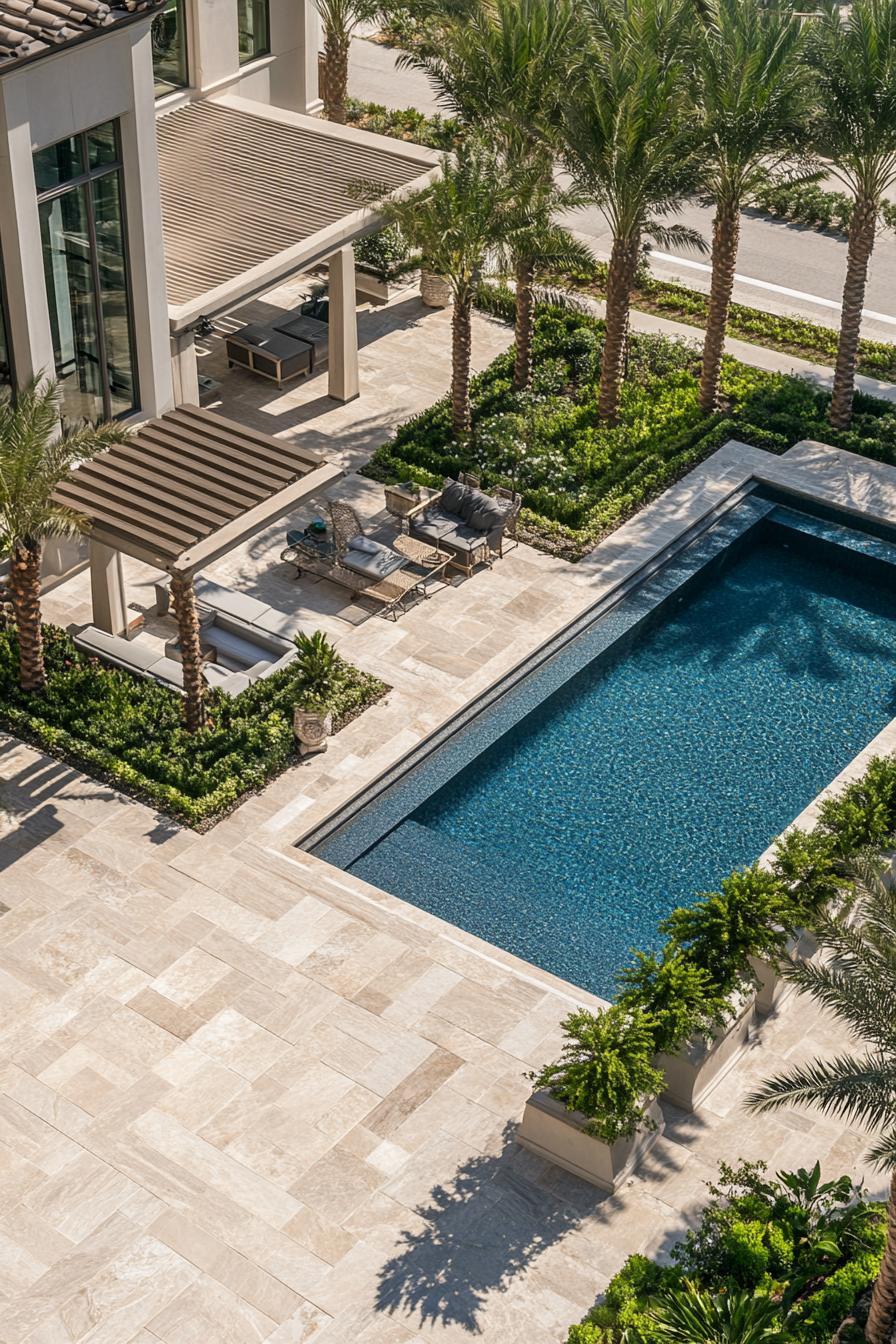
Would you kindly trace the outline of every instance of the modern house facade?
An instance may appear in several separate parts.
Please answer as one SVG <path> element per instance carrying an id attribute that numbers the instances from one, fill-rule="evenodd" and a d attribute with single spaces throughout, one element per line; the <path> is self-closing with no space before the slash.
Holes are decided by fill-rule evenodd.
<path id="1" fill-rule="evenodd" d="M 199 400 L 194 331 L 286 278 L 312 266 L 328 265 L 330 288 L 330 394 L 345 401 L 358 393 L 352 242 L 377 225 L 371 210 L 359 207 L 353 188 L 360 178 L 380 182 L 390 191 L 424 179 L 434 170 L 432 152 L 320 121 L 317 112 L 318 18 L 311 0 L 0 0 L 0 378 L 21 382 L 39 373 L 54 373 L 60 383 L 62 414 L 70 419 L 149 418 Z"/>

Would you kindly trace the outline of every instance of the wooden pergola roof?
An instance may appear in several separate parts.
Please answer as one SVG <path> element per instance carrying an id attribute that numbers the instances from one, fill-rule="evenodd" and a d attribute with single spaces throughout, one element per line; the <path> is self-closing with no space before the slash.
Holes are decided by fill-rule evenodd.
<path id="1" fill-rule="evenodd" d="M 321 455 L 194 406 L 184 406 L 142 425 L 128 441 L 81 465 L 56 490 L 54 498 L 90 519 L 90 538 L 135 558 L 186 577 L 231 550 L 234 546 L 344 474 L 325 462 Z"/>

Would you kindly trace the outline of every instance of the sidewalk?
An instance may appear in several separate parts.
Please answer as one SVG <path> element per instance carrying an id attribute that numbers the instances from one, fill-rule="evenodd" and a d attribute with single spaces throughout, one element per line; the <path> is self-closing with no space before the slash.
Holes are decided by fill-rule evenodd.
<path id="1" fill-rule="evenodd" d="M 816 384 L 821 390 L 830 391 L 833 385 L 833 369 L 795 356 L 741 340 L 728 337 L 725 343 L 726 353 L 746 364 L 773 372 L 800 376 Z M 691 343 L 703 341 L 703 328 L 660 317 L 654 314 L 632 308 L 630 322 L 632 329 L 641 332 L 679 338 Z M 896 384 L 862 375 L 856 377 L 856 389 L 864 394 L 896 403 Z M 576 296 L 587 310 L 599 317 L 604 317 L 605 303 L 581 294 Z"/>

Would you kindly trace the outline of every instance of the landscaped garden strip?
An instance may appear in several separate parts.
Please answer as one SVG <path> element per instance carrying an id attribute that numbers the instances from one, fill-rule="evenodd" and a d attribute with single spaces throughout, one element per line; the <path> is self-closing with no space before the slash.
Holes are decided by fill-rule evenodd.
<path id="1" fill-rule="evenodd" d="M 732 438 L 779 454 L 803 438 L 814 438 L 882 462 L 896 463 L 896 406 L 858 395 L 851 430 L 835 430 L 826 422 L 827 396 L 801 378 L 767 372 L 726 357 L 722 381 L 724 409 L 707 416 L 698 403 L 699 352 L 683 341 L 634 333 L 630 340 L 627 377 L 622 393 L 620 423 L 609 427 L 597 415 L 597 388 L 603 325 L 589 314 L 545 305 L 538 309 L 532 391 L 519 395 L 512 390 L 512 351 L 505 352 L 472 381 L 473 434 L 463 445 L 452 437 L 450 407 L 445 398 L 402 425 L 374 455 L 363 473 L 380 481 L 412 480 L 432 486 L 461 471 L 478 471 L 485 486 L 508 485 L 522 492 L 521 536 L 536 546 L 571 559 L 580 558 L 617 526 Z M 480 307 L 507 321 L 513 314 L 513 294 L 490 284 L 481 288 Z"/>
<path id="2" fill-rule="evenodd" d="M 836 358 L 839 334 L 836 330 L 806 319 L 776 315 L 750 306 L 733 303 L 730 308 L 727 335 L 817 363 L 832 365 Z M 657 279 L 642 273 L 633 292 L 632 301 L 634 308 L 705 329 L 709 295 L 678 283 Z M 884 341 L 860 340 L 857 372 L 866 376 L 896 381 L 896 344 Z M 607 266 L 596 262 L 593 273 L 562 277 L 572 289 L 600 299 L 605 298 Z"/>
<path id="3" fill-rule="evenodd" d="M 235 698 L 213 690 L 207 694 L 208 728 L 190 735 L 183 726 L 182 697 L 170 689 L 107 666 L 77 650 L 68 634 L 53 626 L 44 626 L 48 686 L 42 696 L 25 694 L 19 687 L 17 640 L 13 629 L 0 630 L 0 725 L 17 736 L 195 827 L 211 823 L 269 782 L 295 758 L 291 712 L 308 693 L 298 662 L 253 684 Z M 333 715 L 335 732 L 386 693 L 386 685 L 337 658 L 332 684 L 323 703 Z"/>
<path id="4" fill-rule="evenodd" d="M 631 1255 L 609 1283 L 600 1306 L 593 1308 L 584 1322 L 570 1327 L 567 1344 L 619 1344 L 631 1338 L 649 1344 L 658 1338 L 651 1309 L 670 1297 L 702 1291 L 771 1300 L 777 1325 L 785 1332 L 774 1337 L 795 1344 L 829 1344 L 835 1335 L 840 1344 L 856 1344 L 865 1338 L 861 1326 L 841 1328 L 860 1294 L 869 1288 L 878 1274 L 886 1240 L 886 1205 L 868 1200 L 848 1176 L 822 1182 L 820 1166 L 770 1176 L 762 1162 L 731 1167 L 722 1162 L 717 1180 L 708 1184 L 709 1198 L 694 1229 L 672 1247 L 671 1262 L 659 1263 L 640 1254 Z M 766 1337 L 756 1332 L 749 1339 Z"/>

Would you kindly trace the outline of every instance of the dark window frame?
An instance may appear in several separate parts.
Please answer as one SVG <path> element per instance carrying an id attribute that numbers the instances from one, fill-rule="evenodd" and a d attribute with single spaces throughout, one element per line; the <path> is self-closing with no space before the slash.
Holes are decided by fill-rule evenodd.
<path id="1" fill-rule="evenodd" d="M 81 187 L 87 187 L 85 194 L 91 274 L 97 330 L 104 420 L 118 420 L 133 415 L 141 410 L 139 368 L 133 307 L 133 292 L 128 224 L 127 195 L 119 119 L 114 119 L 115 160 L 90 167 L 88 138 L 99 126 L 91 127 L 64 139 L 79 140 L 84 171 L 53 187 L 37 192 L 38 204 L 55 199 Z M 94 180 L 117 174 L 121 219 L 121 233 L 128 314 L 128 335 L 131 360 L 132 406 L 114 414 L 112 409 L 105 324 L 102 308 L 102 285 L 94 200 L 90 185 Z M 53 148 L 52 144 L 34 151 L 35 156 L 44 150 Z"/>
<path id="2" fill-rule="evenodd" d="M 183 82 L 178 84 L 161 81 L 165 87 L 160 87 L 155 72 L 155 62 L 153 62 L 153 69 L 156 101 L 162 98 L 174 95 L 192 87 L 191 70 L 191 46 L 189 26 L 189 19 L 186 0 L 175 0 L 174 6 L 178 15 L 178 32 L 182 47 Z M 156 17 L 158 19 L 164 16 L 166 9 L 162 9 Z"/>
<path id="3" fill-rule="evenodd" d="M 272 55 L 271 42 L 271 29 L 270 0 L 237 0 L 238 26 L 238 45 L 239 43 L 239 14 L 240 4 L 244 3 L 248 5 L 263 4 L 265 11 L 265 21 L 266 43 L 262 48 L 254 49 L 251 54 L 244 55 L 238 46 L 238 64 L 242 68 L 257 60 L 263 59 Z"/>
<path id="4" fill-rule="evenodd" d="M 4 345 L 8 367 L 8 375 L 6 379 L 0 370 L 0 386 L 9 386 L 15 395 L 17 381 L 8 302 L 8 293 L 2 252 L 0 252 L 0 325 L 4 339 Z"/>

